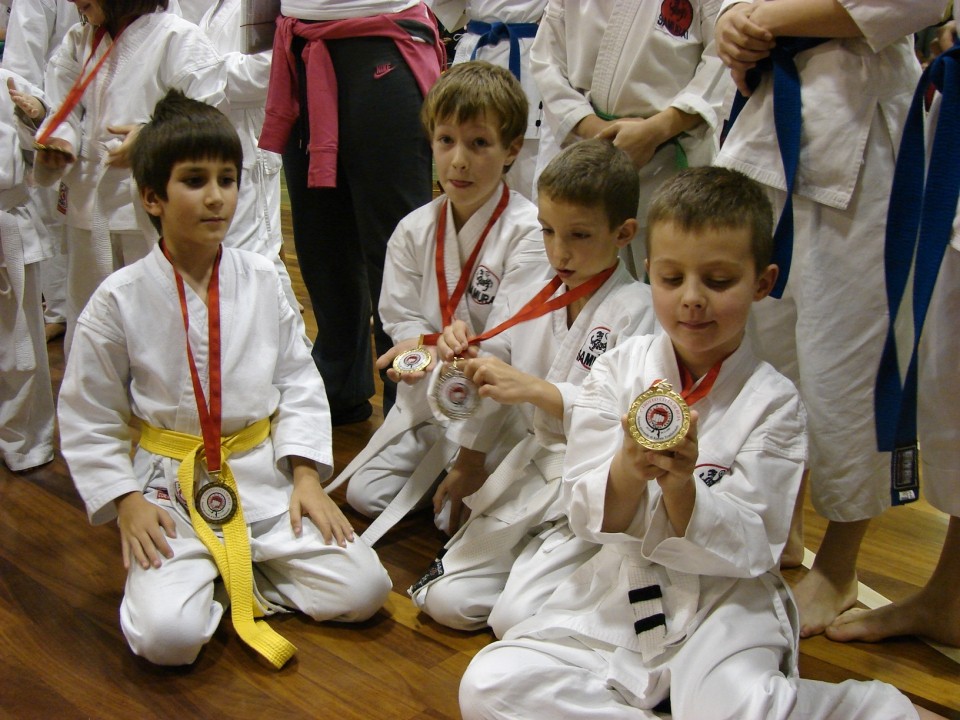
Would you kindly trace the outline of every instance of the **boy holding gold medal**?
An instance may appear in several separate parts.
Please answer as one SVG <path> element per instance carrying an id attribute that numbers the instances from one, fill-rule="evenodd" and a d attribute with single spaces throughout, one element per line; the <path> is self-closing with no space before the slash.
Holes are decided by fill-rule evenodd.
<path id="1" fill-rule="evenodd" d="M 441 623 L 460 629 L 476 629 L 489 623 L 498 635 L 537 608 L 566 573 L 572 571 L 596 547 L 573 540 L 559 503 L 560 475 L 571 407 L 596 358 L 631 335 L 653 332 L 654 324 L 649 287 L 635 281 L 618 259 L 618 251 L 633 239 L 638 225 L 635 217 L 639 180 L 628 156 L 604 139 L 581 140 L 558 155 L 540 177 L 538 187 L 543 243 L 553 271 L 540 282 L 502 292 L 485 333 L 473 337 L 461 322 L 448 326 L 439 342 L 442 356 L 463 355 L 453 363 L 464 378 L 449 383 L 470 383 L 482 403 L 475 415 L 451 426 L 447 436 L 461 445 L 456 461 L 434 497 L 434 510 L 449 502 L 452 518 L 458 518 L 463 504 L 469 506 L 470 518 L 410 593 L 417 605 Z M 440 370 L 433 400 L 451 402 L 443 391 L 444 372 Z M 519 442 L 508 434 L 519 424 Z"/>
<path id="2" fill-rule="evenodd" d="M 383 326 L 396 345 L 376 361 L 398 385 L 397 401 L 367 445 L 341 473 L 328 490 L 348 480 L 347 503 L 366 516 L 379 518 L 363 535 L 371 546 L 396 522 L 427 498 L 456 452 L 456 445 L 445 441 L 446 418 L 433 416 L 426 398 L 427 383 L 418 382 L 434 367 L 435 345 L 441 329 L 455 319 L 462 321 L 473 331 L 483 331 L 500 287 L 541 277 L 546 267 L 535 206 L 502 180 L 521 148 L 527 117 L 527 100 L 517 79 L 506 69 L 483 62 L 466 62 L 444 73 L 427 95 L 420 116 L 429 138 L 443 195 L 406 216 L 396 228 L 388 243 L 379 311 Z M 438 527 L 446 528 L 445 519 L 437 518 Z"/>
<path id="3" fill-rule="evenodd" d="M 661 335 L 631 338 L 598 359 L 572 410 L 564 469 L 564 509 L 578 538 L 599 550 L 565 579 L 536 613 L 475 656 L 461 682 L 460 705 L 466 719 L 514 717 L 651 717 L 666 710 L 678 717 L 878 719 L 917 717 L 910 701 L 893 687 L 879 682 L 821 683 L 797 678 L 798 620 L 792 597 L 778 569 L 806 459 L 805 413 L 793 384 L 755 356 L 743 336 L 752 304 L 768 294 L 778 274 L 771 258 L 772 210 L 760 186 L 736 172 L 718 167 L 684 171 L 657 190 L 649 209 L 648 268 Z M 686 433 L 671 430 L 677 419 L 690 423 Z"/>

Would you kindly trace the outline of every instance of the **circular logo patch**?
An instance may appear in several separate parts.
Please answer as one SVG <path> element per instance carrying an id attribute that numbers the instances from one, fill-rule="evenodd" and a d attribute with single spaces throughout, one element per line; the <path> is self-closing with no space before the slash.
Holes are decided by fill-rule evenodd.
<path id="1" fill-rule="evenodd" d="M 690 0 L 663 0 L 661 7 L 661 21 L 664 27 L 673 35 L 677 37 L 682 37 L 688 32 L 693 20 L 693 8 Z"/>

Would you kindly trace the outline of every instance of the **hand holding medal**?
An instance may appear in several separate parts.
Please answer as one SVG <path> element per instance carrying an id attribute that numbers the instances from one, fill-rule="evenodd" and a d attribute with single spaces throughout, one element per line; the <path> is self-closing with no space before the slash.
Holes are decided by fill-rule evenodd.
<path id="1" fill-rule="evenodd" d="M 434 356 L 425 342 L 425 336 L 420 334 L 419 339 L 402 341 L 396 345 L 389 351 L 377 359 L 376 365 L 378 369 L 387 369 L 387 376 L 395 382 L 415 383 L 422 379 L 433 366 Z"/>

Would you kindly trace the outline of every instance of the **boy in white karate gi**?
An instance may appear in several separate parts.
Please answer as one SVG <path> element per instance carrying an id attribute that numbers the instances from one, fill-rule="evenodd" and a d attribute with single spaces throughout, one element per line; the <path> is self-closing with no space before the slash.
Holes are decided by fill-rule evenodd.
<path id="1" fill-rule="evenodd" d="M 465 361 L 464 372 L 478 387 L 485 406 L 473 417 L 452 425 L 448 435 L 461 445 L 455 464 L 434 495 L 435 510 L 449 500 L 456 518 L 463 502 L 470 508 L 470 519 L 446 546 L 429 571 L 410 591 L 415 603 L 440 623 L 460 629 L 475 629 L 489 624 L 498 635 L 534 612 L 552 591 L 594 548 L 573 538 L 559 504 L 560 472 L 567 436 L 566 423 L 578 392 L 598 357 L 633 334 L 653 332 L 654 322 L 648 286 L 635 282 L 617 256 L 636 231 L 635 212 L 639 181 L 628 156 L 604 139 L 580 142 L 559 155 L 541 175 L 538 185 L 543 240 L 555 282 L 551 301 L 571 302 L 513 326 L 481 344 L 482 356 Z M 505 292 L 491 316 L 491 325 L 514 318 L 543 284 Z M 503 442 L 499 429 L 506 411 L 519 411 L 525 433 L 501 462 L 489 456 Z M 446 328 L 441 342 L 446 356 L 467 354 L 469 336 L 460 322 Z"/>
<path id="2" fill-rule="evenodd" d="M 789 274 L 781 299 L 769 298 L 757 306 L 754 338 L 760 355 L 797 383 L 810 416 L 810 490 L 814 507 L 829 523 L 812 568 L 795 587 L 804 637 L 820 632 L 857 600 L 857 555 L 870 521 L 891 505 L 890 454 L 877 451 L 874 387 L 888 322 L 883 249 L 891 182 L 900 136 L 920 72 L 910 34 L 939 21 L 946 5 L 942 0 L 903 3 L 892 0 L 779 0 L 772 2 L 725 0 L 717 21 L 717 48 L 748 100 L 727 135 L 716 164 L 741 171 L 764 186 L 779 218 L 786 203 L 788 184 L 774 119 L 774 72 L 766 71 L 751 92 L 745 74 L 788 37 L 817 37 L 825 41 L 794 56 L 801 104 L 797 167 L 791 196 L 794 236 Z M 798 505 L 797 523 L 784 557 L 785 565 L 798 565 L 804 556 Z"/>
<path id="3" fill-rule="evenodd" d="M 542 136 L 552 143 L 552 136 L 543 134 L 550 130 L 543 120 L 543 104 L 530 67 L 530 50 L 547 0 L 514 0 L 506 4 L 500 0 L 428 0 L 429 5 L 445 28 L 458 35 L 453 65 L 474 59 L 486 61 L 509 69 L 515 73 L 528 99 L 529 111 L 523 146 L 505 178 L 510 187 L 535 202 L 535 178 L 539 148 Z"/>
<path id="4" fill-rule="evenodd" d="M 537 613 L 475 656 L 461 682 L 460 703 L 464 718 L 590 717 L 595 718 L 655 718 L 669 700 L 674 719 L 844 718 L 848 720 L 917 717 L 908 698 L 880 682 L 831 684 L 797 679 L 797 621 L 791 595 L 777 569 L 806 457 L 805 414 L 793 384 L 755 356 L 743 335 L 752 304 L 770 292 L 778 270 L 770 261 L 772 210 L 759 185 L 730 170 L 700 167 L 674 177 L 654 196 L 649 209 L 648 266 L 656 314 L 665 334 L 632 338 L 598 359 L 571 413 L 564 470 L 564 506 L 577 535 L 600 550 L 561 584 Z M 634 439 L 628 410 L 635 398 L 664 380 L 689 403 L 689 429 L 673 449 L 646 450 Z"/>
<path id="5" fill-rule="evenodd" d="M 535 205 L 506 185 L 502 178 L 522 147 L 528 104 L 519 84 L 508 70 L 483 62 L 468 62 L 451 69 L 430 89 L 420 116 L 431 143 L 443 195 L 402 219 L 388 243 L 379 311 L 384 327 L 396 345 L 376 362 L 397 382 L 402 377 L 390 366 L 397 355 L 418 346 L 425 335 L 432 346 L 443 327 L 455 318 L 466 323 L 472 333 L 483 331 L 499 290 L 511 284 L 524 284 L 530 276 L 540 277 L 546 266 Z M 457 446 L 444 440 L 446 422 L 433 416 L 427 401 L 426 383 L 418 382 L 433 365 L 405 375 L 398 389 L 398 401 L 367 446 L 339 476 L 335 484 L 348 480 L 347 501 L 362 514 L 376 518 L 414 477 L 403 498 L 375 532 L 381 534 L 428 494 L 455 454 Z M 371 545 L 378 536 L 368 535 Z"/>
<path id="6" fill-rule="evenodd" d="M 638 207 L 639 233 L 622 254 L 632 274 L 641 278 L 643 270 L 646 205 L 657 186 L 683 167 L 709 165 L 717 152 L 717 135 L 722 119 L 722 104 L 731 84 L 715 51 L 714 25 L 721 0 L 670 0 L 664 3 L 641 0 L 549 0 L 531 51 L 531 67 L 543 100 L 545 121 L 549 124 L 553 141 L 541 140 L 538 173 L 561 148 L 584 138 L 605 137 L 629 154 L 642 179 Z"/>
<path id="7" fill-rule="evenodd" d="M 50 248 L 42 242 L 42 224 L 37 207 L 27 189 L 28 157 L 32 160 L 33 152 L 22 150 L 16 113 L 27 118 L 5 89 L 10 82 L 15 89 L 10 92 L 27 105 L 21 93 L 43 96 L 38 89 L 14 73 L 0 68 L 0 155 L 4 160 L 0 165 L 0 456 L 9 469 L 19 472 L 53 460 L 54 404 L 44 331 L 39 264 L 50 255 Z"/>
<path id="8" fill-rule="evenodd" d="M 67 365 L 58 407 L 63 452 L 92 523 L 118 520 L 128 581 L 120 610 L 121 626 L 133 652 L 161 666 L 191 664 L 219 625 L 224 609 L 222 593 L 215 595 L 215 579 L 223 576 L 236 632 L 278 668 L 296 649 L 253 617 L 294 607 L 316 620 L 358 621 L 370 617 L 383 604 L 392 584 L 373 550 L 354 537 L 348 522 L 320 485 L 332 470 L 330 417 L 323 384 L 271 262 L 260 255 L 221 246 L 237 202 L 242 162 L 241 143 L 229 120 L 216 109 L 172 91 L 160 104 L 134 144 L 133 169 L 144 208 L 158 224 L 163 239 L 145 258 L 113 274 L 98 288 L 78 322 L 75 346 Z M 137 417 L 142 433 L 132 460 L 130 421 Z"/>

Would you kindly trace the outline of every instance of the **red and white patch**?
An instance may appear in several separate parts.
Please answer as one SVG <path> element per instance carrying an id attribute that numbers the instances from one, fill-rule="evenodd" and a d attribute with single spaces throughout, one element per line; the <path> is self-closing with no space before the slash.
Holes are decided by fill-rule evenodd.
<path id="1" fill-rule="evenodd" d="M 686 37 L 693 22 L 694 10 L 690 0 L 662 0 L 657 26 L 663 28 L 675 37 Z"/>

